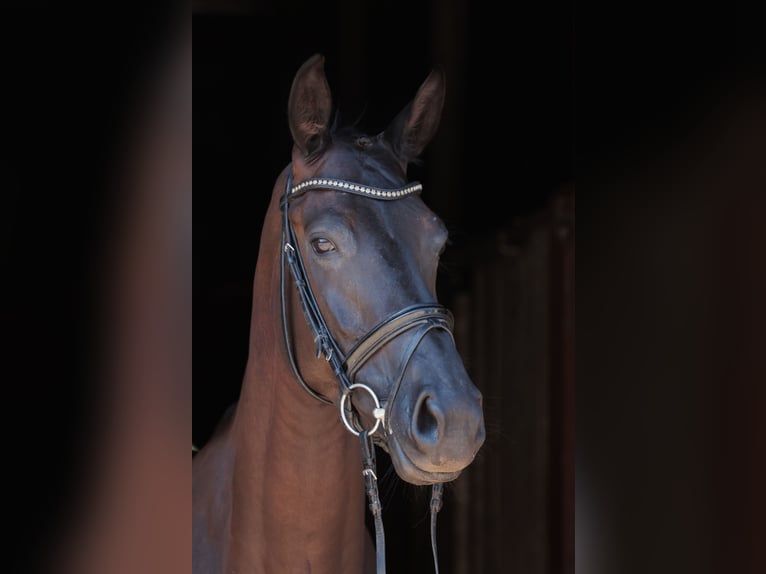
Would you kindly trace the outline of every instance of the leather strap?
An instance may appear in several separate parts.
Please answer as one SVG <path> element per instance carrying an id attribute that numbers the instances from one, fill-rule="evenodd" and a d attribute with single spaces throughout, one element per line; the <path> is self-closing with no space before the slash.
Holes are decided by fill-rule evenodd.
<path id="1" fill-rule="evenodd" d="M 452 332 L 453 318 L 449 310 L 440 305 L 428 304 L 417 304 L 405 308 L 395 313 L 377 325 L 360 340 L 354 346 L 349 352 L 344 363 L 350 380 L 354 381 L 354 376 L 364 363 L 368 360 L 383 346 L 394 338 L 411 329 L 423 324 L 430 323 L 442 324 L 447 331 Z"/>
<path id="2" fill-rule="evenodd" d="M 369 501 L 369 507 L 374 519 L 374 523 L 376 543 L 376 566 L 377 574 L 385 574 L 385 536 L 382 519 L 382 506 L 379 497 L 377 484 L 376 465 L 374 446 L 367 430 L 362 430 L 359 435 L 361 445 L 363 466 L 363 474 L 367 496 Z"/>
<path id="3" fill-rule="evenodd" d="M 432 496 L 430 506 L 430 521 L 431 543 L 433 558 L 434 562 L 435 574 L 439 574 L 436 532 L 437 515 L 442 506 L 443 487 L 443 483 L 437 483 L 432 486 Z"/>

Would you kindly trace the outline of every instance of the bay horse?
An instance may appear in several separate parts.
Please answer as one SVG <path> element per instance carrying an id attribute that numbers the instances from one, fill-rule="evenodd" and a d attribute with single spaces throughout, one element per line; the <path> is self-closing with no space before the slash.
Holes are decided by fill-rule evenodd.
<path id="1" fill-rule="evenodd" d="M 254 280 L 249 353 L 239 401 L 223 418 L 212 438 L 193 459 L 193 572 L 200 574 L 235 573 L 359 573 L 385 570 L 384 540 L 372 442 L 388 452 L 397 474 L 407 483 L 432 486 L 432 545 L 436 559 L 434 528 L 443 483 L 454 480 L 473 460 L 485 438 L 481 394 L 469 378 L 452 337 L 452 315 L 436 301 L 437 264 L 447 239 L 446 225 L 420 199 L 421 184 L 407 181 L 407 166 L 420 155 L 438 128 L 445 95 L 444 75 L 434 69 L 413 98 L 382 133 L 370 136 L 351 128 L 332 127 L 332 99 L 321 54 L 307 60 L 295 74 L 288 101 L 288 124 L 293 138 L 292 161 L 277 178 L 264 222 Z M 365 526 L 365 489 L 375 521 L 375 545 Z"/>

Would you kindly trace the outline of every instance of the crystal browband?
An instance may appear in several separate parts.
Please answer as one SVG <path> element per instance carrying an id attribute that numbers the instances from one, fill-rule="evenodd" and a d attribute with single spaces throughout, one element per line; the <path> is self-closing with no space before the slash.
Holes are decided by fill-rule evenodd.
<path id="1" fill-rule="evenodd" d="M 412 182 L 403 187 L 395 189 L 384 189 L 355 183 L 343 180 L 330 178 L 310 178 L 292 187 L 289 194 L 290 198 L 301 194 L 312 189 L 329 189 L 346 192 L 372 198 L 386 200 L 392 200 L 401 198 L 410 194 L 422 191 L 422 185 L 418 182 Z"/>

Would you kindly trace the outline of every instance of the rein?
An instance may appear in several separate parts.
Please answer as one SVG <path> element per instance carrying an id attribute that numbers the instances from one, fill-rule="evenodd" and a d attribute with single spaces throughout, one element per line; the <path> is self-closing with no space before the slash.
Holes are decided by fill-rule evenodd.
<path id="1" fill-rule="evenodd" d="M 396 200 L 422 190 L 421 183 L 414 182 L 397 189 L 383 189 L 332 178 L 311 178 L 293 187 L 292 165 L 289 167 L 284 196 L 281 201 L 282 217 L 282 247 L 280 277 L 281 318 L 288 361 L 296 380 L 307 393 L 322 403 L 332 405 L 333 401 L 311 388 L 302 376 L 296 362 L 289 328 L 286 277 L 286 268 L 290 270 L 306 321 L 314 337 L 317 358 L 325 357 L 338 382 L 340 418 L 346 428 L 360 439 L 365 487 L 375 527 L 377 573 L 385 574 L 385 541 L 381 505 L 378 490 L 373 436 L 375 432 L 393 434 L 387 414 L 392 408 L 411 358 L 426 335 L 434 329 L 446 330 L 452 338 L 453 318 L 449 310 L 439 304 L 415 304 L 397 311 L 379 323 L 351 347 L 345 354 L 331 333 L 322 314 L 307 275 L 294 230 L 288 214 L 290 201 L 314 189 L 341 191 L 377 200 L 389 201 Z M 354 382 L 356 373 L 381 348 L 396 337 L 414 330 L 414 334 L 401 362 L 389 398 L 383 404 L 368 385 Z M 363 390 L 371 395 L 375 405 L 373 412 L 375 422 L 372 428 L 364 430 L 349 398 L 355 390 Z M 443 483 L 433 484 L 430 507 L 431 544 L 436 574 L 439 572 L 436 539 L 436 519 L 442 505 Z"/>

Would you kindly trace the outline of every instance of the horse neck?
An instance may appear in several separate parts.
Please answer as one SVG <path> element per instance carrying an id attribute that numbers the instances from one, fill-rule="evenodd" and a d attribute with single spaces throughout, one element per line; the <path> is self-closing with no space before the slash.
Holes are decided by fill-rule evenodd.
<path id="1" fill-rule="evenodd" d="M 294 379 L 284 348 L 279 300 L 280 284 L 280 220 L 278 202 L 284 180 L 280 177 L 265 221 L 254 284 L 250 352 L 234 426 L 236 445 L 231 523 L 232 543 L 228 558 L 232 571 L 245 571 L 235 567 L 244 564 L 262 566 L 255 571 L 292 571 L 330 572 L 361 571 L 365 545 L 364 500 L 360 448 L 357 440 L 342 427 L 335 408 L 320 403 L 306 393 Z"/>

